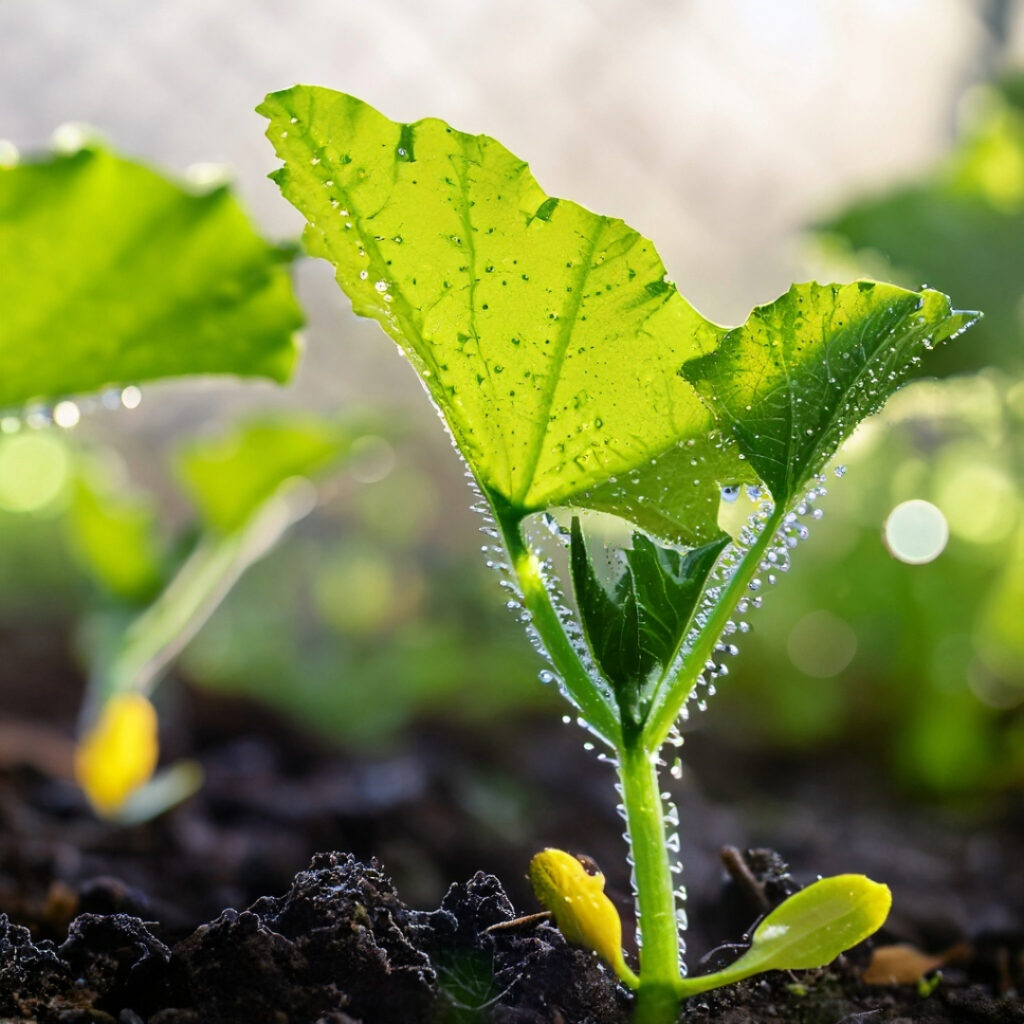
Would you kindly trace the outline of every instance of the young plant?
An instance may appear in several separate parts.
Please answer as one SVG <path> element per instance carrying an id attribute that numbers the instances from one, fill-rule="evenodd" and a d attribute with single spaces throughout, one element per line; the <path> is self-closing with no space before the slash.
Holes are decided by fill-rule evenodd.
<path id="1" fill-rule="evenodd" d="M 298 357 L 295 334 L 302 321 L 288 269 L 296 249 L 271 245 L 259 236 L 228 187 L 188 188 L 82 137 L 69 148 L 26 161 L 8 160 L 0 169 L 0 429 L 7 436 L 48 423 L 70 428 L 79 421 L 81 396 L 101 389 L 119 404 L 142 382 L 175 375 L 221 373 L 285 380 Z M 322 437 L 288 435 L 284 459 L 280 433 L 268 461 L 266 432 L 251 439 L 262 444 L 258 461 L 248 449 L 244 466 L 206 465 L 196 455 L 185 465 L 197 502 L 206 514 L 207 533 L 165 591 L 119 637 L 95 674 L 76 763 L 79 778 L 99 813 L 129 818 L 161 808 L 197 783 L 191 765 L 149 783 L 157 760 L 156 717 L 147 695 L 159 673 L 242 570 L 274 541 L 304 506 L 285 477 L 324 462 L 324 446 L 336 455 L 349 441 L 324 427 Z M 146 561 L 145 517 L 122 505 L 110 519 L 86 499 L 78 522 L 85 547 L 110 525 L 124 527 L 120 540 L 134 542 L 139 560 L 115 580 L 115 587 L 145 591 L 158 575 Z M 144 808 L 129 809 L 130 798 L 149 785 Z M 109 557 L 99 571 L 116 574 L 127 566 L 123 558 L 115 569 Z"/>
<path id="2" fill-rule="evenodd" d="M 305 415 L 279 415 L 242 424 L 220 436 L 193 440 L 176 454 L 177 472 L 199 515 L 188 554 L 172 573 L 152 568 L 160 584 L 149 602 L 120 602 L 105 616 L 95 617 L 89 688 L 82 716 L 84 731 L 77 753 L 75 774 L 98 814 L 126 823 L 150 818 L 191 793 L 199 785 L 198 767 L 186 761 L 151 779 L 158 755 L 156 721 L 149 699 L 171 663 L 208 620 L 244 572 L 276 546 L 288 529 L 314 509 L 317 491 L 311 481 L 333 469 L 350 453 L 353 431 L 337 423 Z M 70 519 L 76 549 L 98 579 L 110 576 L 111 547 L 138 564 L 145 554 L 130 555 L 135 519 L 127 518 L 123 500 L 91 493 L 81 482 Z M 149 536 L 133 537 L 143 553 L 157 546 Z"/>
<path id="3" fill-rule="evenodd" d="M 376 319 L 413 363 L 469 468 L 494 543 L 486 548 L 535 644 L 552 665 L 541 678 L 555 680 L 618 770 L 633 864 L 641 945 L 638 975 L 625 967 L 600 889 L 552 852 L 537 866 L 538 891 L 568 937 L 600 951 L 636 993 L 636 1020 L 652 1024 L 674 1020 L 681 999 L 762 970 L 819 966 L 876 930 L 889 910 L 889 890 L 858 875 L 824 880 L 791 898 L 760 923 L 749 952 L 729 968 L 706 977 L 686 978 L 681 970 L 672 856 L 679 839 L 669 833 L 658 776 L 659 756 L 692 694 L 726 672 L 722 660 L 747 624 L 735 617 L 760 602 L 759 590 L 785 568 L 824 490 L 822 470 L 858 421 L 878 409 L 930 347 L 961 332 L 977 315 L 953 311 L 945 295 L 866 281 L 845 285 L 797 284 L 775 302 L 754 310 L 746 324 L 729 330 L 704 319 L 674 288 L 652 244 L 625 224 L 545 194 L 522 162 L 492 138 L 462 134 L 437 119 L 396 124 L 356 98 L 320 88 L 300 86 L 270 95 L 259 109 L 270 121 L 268 135 L 284 165 L 272 177 L 307 220 L 307 249 L 331 262 L 357 313 Z M 573 515 L 568 541 L 577 623 L 533 532 L 538 516 L 566 509 Z M 632 545 L 610 556 L 607 572 L 597 570 L 586 537 L 585 513 L 608 512 L 631 524 Z M 734 499 L 745 484 L 758 503 L 746 526 L 731 537 L 718 526 L 721 499 Z"/>

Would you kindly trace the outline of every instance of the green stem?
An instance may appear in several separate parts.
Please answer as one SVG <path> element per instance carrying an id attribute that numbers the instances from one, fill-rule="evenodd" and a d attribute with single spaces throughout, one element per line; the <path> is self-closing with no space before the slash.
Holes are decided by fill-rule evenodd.
<path id="1" fill-rule="evenodd" d="M 673 881 L 671 872 L 660 789 L 654 756 L 640 743 L 620 750 L 618 768 L 622 787 L 630 847 L 634 866 L 639 928 L 642 942 L 640 954 L 640 979 L 637 993 L 636 1024 L 673 1024 L 678 1014 L 680 999 L 679 942 Z"/>
<path id="2" fill-rule="evenodd" d="M 273 547 L 288 528 L 310 511 L 309 486 L 306 482 L 287 481 L 237 530 L 228 534 L 209 534 L 202 539 L 171 581 L 154 602 L 133 620 L 119 637 L 109 657 L 101 660 L 91 680 L 87 711 L 100 705 L 115 694 L 130 692 L 149 694 L 168 665 L 197 633 L 244 571 Z"/>
<path id="3" fill-rule="evenodd" d="M 522 518 L 510 512 L 503 512 L 492 497 L 491 504 L 519 584 L 524 605 L 555 669 L 562 679 L 567 692 L 585 720 L 613 749 L 618 747 L 622 735 L 616 712 L 587 673 L 551 601 L 551 597 L 544 580 L 539 559 L 530 549 L 522 533 Z"/>
<path id="4" fill-rule="evenodd" d="M 648 748 L 657 751 L 666 740 L 682 709 L 734 611 L 736 605 L 747 590 L 777 532 L 784 515 L 784 509 L 780 506 L 768 519 L 759 534 L 738 565 L 714 606 L 699 634 L 694 647 L 685 658 L 676 676 L 666 683 L 656 698 L 654 708 L 644 728 L 644 734 Z"/>

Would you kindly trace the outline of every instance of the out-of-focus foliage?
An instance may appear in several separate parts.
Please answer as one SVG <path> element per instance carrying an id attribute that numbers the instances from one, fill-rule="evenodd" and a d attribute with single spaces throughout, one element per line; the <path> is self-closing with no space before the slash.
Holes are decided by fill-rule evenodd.
<path id="1" fill-rule="evenodd" d="M 862 427 L 839 455 L 857 486 L 834 480 L 826 514 L 777 594 L 755 615 L 747 660 L 736 663 L 737 679 L 722 689 L 710 715 L 762 744 L 812 746 L 840 739 L 867 747 L 893 767 L 904 783 L 941 792 L 1005 786 L 1024 780 L 1024 487 L 1024 385 L 991 371 L 973 378 L 917 383 L 895 397 L 879 419 Z M 928 564 L 906 565 L 887 550 L 882 527 L 894 507 L 910 498 L 933 502 L 949 525 L 949 541 L 942 553 Z"/>
<path id="2" fill-rule="evenodd" d="M 429 552 L 424 546 L 396 550 L 371 513 L 338 509 L 341 522 L 321 531 L 302 530 L 247 573 L 181 658 L 187 676 L 216 691 L 253 695 L 313 730 L 357 747 L 374 748 L 390 741 L 417 718 L 435 716 L 444 722 L 502 720 L 512 711 L 552 705 L 552 690 L 537 685 L 534 653 L 509 626 L 502 603 L 494 601 L 495 581 L 471 552 L 462 557 Z M 341 542 L 333 531 L 340 524 L 345 532 Z M 387 483 L 366 484 L 367 492 Z"/>
<path id="3" fill-rule="evenodd" d="M 156 378 L 198 373 L 229 373 L 285 380 L 297 358 L 293 334 L 303 320 L 292 290 L 288 265 L 295 251 L 270 245 L 259 236 L 227 187 L 192 193 L 153 171 L 93 144 L 0 169 L 0 409 Z"/>
<path id="4" fill-rule="evenodd" d="M 200 439 L 184 447 L 177 457 L 178 474 L 205 526 L 221 533 L 227 533 L 240 528 L 265 501 L 290 477 L 315 476 L 347 454 L 352 442 L 351 430 L 331 421 L 295 415 L 285 420 L 252 422 L 222 437 Z"/>
<path id="5" fill-rule="evenodd" d="M 353 745 L 371 746 L 390 741 L 419 714 L 484 719 L 551 701 L 551 693 L 537 684 L 532 652 L 509 626 L 503 607 L 493 600 L 495 583 L 474 552 L 456 557 L 439 539 L 441 498 L 430 473 L 414 466 L 423 456 L 396 439 L 399 451 L 377 433 L 350 429 L 347 469 L 325 489 L 319 513 L 291 531 L 274 551 L 247 570 L 178 660 L 184 675 L 198 686 L 255 697 L 315 731 Z M 0 438 L 0 453 L 18 437 L 42 438 L 58 463 L 58 486 L 44 504 L 17 512 L 0 504 L 0 614 L 82 616 L 84 647 L 96 657 L 158 593 L 197 544 L 193 526 L 169 540 L 170 524 L 156 496 L 129 482 L 118 454 L 106 447 L 79 448 L 72 434 L 50 429 Z M 277 422 L 285 433 L 295 429 L 298 448 L 277 444 L 279 479 L 299 471 L 297 451 L 305 451 L 309 473 L 320 462 L 326 441 L 339 436 L 339 425 L 299 415 Z M 197 464 L 210 465 L 271 428 L 266 421 L 232 433 L 186 444 Z M 225 457 L 222 483 L 253 494 L 257 477 L 266 483 L 266 469 L 250 449 L 248 457 L 228 472 L 233 460 Z M 166 459 L 170 471 L 179 459 Z"/>
<path id="6" fill-rule="evenodd" d="M 1007 78 L 999 88 L 987 87 L 973 95 L 967 123 L 955 152 L 932 175 L 889 193 L 860 201 L 820 227 L 829 240 L 857 261 L 858 270 L 896 277 L 914 288 L 926 283 L 956 296 L 958 303 L 984 311 L 985 318 L 960 345 L 945 347 L 927 366 L 928 373 L 947 373 L 997 366 L 1017 374 L 1024 371 L 1024 74 Z"/>
<path id="7" fill-rule="evenodd" d="M 78 462 L 78 471 L 74 481 L 67 522 L 73 549 L 84 568 L 114 597 L 130 604 L 142 604 L 154 597 L 168 574 L 167 551 L 159 533 L 155 503 L 144 495 L 127 487 L 111 461 L 82 452 Z"/>
<path id="8" fill-rule="evenodd" d="M 200 514 L 196 535 L 182 563 L 169 570 L 157 595 L 124 628 L 100 631 L 103 642 L 93 654 L 93 691 L 104 697 L 128 691 L 149 692 L 168 663 L 198 631 L 242 574 L 278 542 L 288 528 L 311 511 L 316 498 L 309 479 L 322 474 L 346 456 L 351 446 L 351 431 L 337 423 L 305 416 L 250 422 L 217 437 L 196 439 L 178 453 L 177 467 Z M 110 587 L 120 599 L 127 595 L 120 573 L 138 575 L 145 571 L 147 547 L 154 548 L 151 512 L 142 506 L 133 517 L 125 514 L 125 500 L 108 491 L 99 501 L 94 491 L 91 522 L 102 526 L 90 534 L 79 527 L 71 533 L 79 554 L 96 579 Z M 77 503 L 73 526 L 81 523 L 81 502 Z M 113 554 L 122 539 L 124 553 Z M 148 568 L 159 572 L 154 558 Z"/>
<path id="9" fill-rule="evenodd" d="M 985 318 L 959 344 L 939 351 L 928 369 L 945 373 L 997 367 L 971 380 L 916 384 L 892 402 L 878 423 L 865 426 L 840 456 L 860 485 L 855 489 L 838 483 L 824 520 L 800 555 L 778 601 L 766 602 L 750 641 L 754 664 L 739 662 L 734 686 L 724 687 L 712 714 L 744 723 L 750 740 L 773 745 L 816 744 L 843 739 L 869 747 L 909 785 L 944 793 L 1010 786 L 1024 778 L 1024 521 L 1022 514 L 1024 423 L 1024 154 L 1024 75 L 975 90 L 966 106 L 965 126 L 955 150 L 932 174 L 891 192 L 856 202 L 822 228 L 827 253 L 854 264 L 850 273 L 896 274 L 910 285 L 926 281 L 985 311 Z M 908 500 L 930 501 L 948 526 L 949 542 L 934 562 L 906 565 L 887 550 L 884 524 L 895 506 Z"/>

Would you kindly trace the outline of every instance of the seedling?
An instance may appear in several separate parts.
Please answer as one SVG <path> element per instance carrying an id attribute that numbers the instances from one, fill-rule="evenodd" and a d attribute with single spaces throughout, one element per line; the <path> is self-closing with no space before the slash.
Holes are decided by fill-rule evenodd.
<path id="1" fill-rule="evenodd" d="M 729 330 L 704 319 L 676 290 L 651 243 L 625 224 L 544 193 L 523 162 L 490 137 L 466 135 L 435 119 L 397 124 L 356 98 L 321 88 L 300 86 L 270 95 L 259 109 L 270 121 L 268 135 L 284 165 L 272 177 L 305 218 L 308 251 L 330 261 L 357 314 L 375 318 L 414 365 L 467 465 L 490 539 L 486 552 L 534 643 L 550 664 L 541 678 L 555 681 L 618 774 L 634 872 L 641 946 L 638 975 L 625 966 L 600 887 L 549 850 L 540 889 L 567 937 L 599 951 L 636 993 L 636 1019 L 644 1024 L 673 1021 L 681 999 L 765 970 L 819 967 L 878 928 L 889 910 L 889 890 L 857 874 L 822 880 L 790 898 L 762 921 L 741 960 L 717 974 L 687 979 L 681 965 L 674 872 L 676 814 L 666 809 L 658 778 L 659 758 L 690 698 L 711 690 L 763 589 L 785 570 L 825 492 L 823 470 L 858 421 L 877 410 L 931 347 L 962 332 L 978 315 L 952 310 L 947 296 L 864 280 L 847 285 L 796 284 L 776 302 L 755 309 L 746 324 Z M 577 617 L 563 599 L 556 574 L 538 539 L 538 520 L 567 511 L 572 515 L 567 540 Z M 596 569 L 584 516 L 596 510 L 627 521 L 632 542 L 607 553 L 607 573 Z M 744 488 L 756 503 L 747 523 L 731 536 L 719 527 L 720 502 L 735 500 Z"/>
<path id="2" fill-rule="evenodd" d="M 277 544 L 290 527 L 311 512 L 316 503 L 314 479 L 337 465 L 350 451 L 353 431 L 334 422 L 307 416 L 279 415 L 238 426 L 221 436 L 194 440 L 177 453 L 177 472 L 199 513 L 191 532 L 197 535 L 185 560 L 165 578 L 152 600 L 140 607 L 115 606 L 104 619 L 91 658 L 90 684 L 82 715 L 84 730 L 76 761 L 76 778 L 99 814 L 128 823 L 154 816 L 191 794 L 201 782 L 198 766 L 183 761 L 151 779 L 158 755 L 156 717 L 148 700 L 169 666 L 212 615 L 243 573 Z M 100 549 L 126 541 L 121 522 L 102 523 L 102 513 L 87 502 L 79 502 L 78 533 L 104 531 Z M 106 562 L 90 566 L 98 576 Z M 88 514 L 93 523 L 80 522 Z"/>
<path id="3" fill-rule="evenodd" d="M 0 170 L 0 375 L 0 434 L 9 435 L 43 426 L 74 427 L 97 389 L 108 406 L 136 404 L 139 383 L 169 376 L 220 373 L 286 380 L 298 356 L 294 334 L 302 320 L 288 271 L 296 249 L 267 244 L 256 232 L 226 185 L 185 187 L 77 132 L 61 132 L 58 151 L 22 162 L 7 159 Z M 151 780 L 157 760 L 157 721 L 148 697 L 163 669 L 204 620 L 241 572 L 269 547 L 310 504 L 290 477 L 316 471 L 347 450 L 351 438 L 335 426 L 306 420 L 252 428 L 225 442 L 227 453 L 200 448 L 184 459 L 184 475 L 203 517 L 199 543 L 147 609 L 119 629 L 94 664 L 75 773 L 98 812 L 126 822 L 149 816 L 191 792 L 200 782 L 196 765 L 184 761 Z M 76 520 L 78 539 L 98 575 L 122 598 L 163 582 L 150 562 L 145 517 L 123 502 L 115 511 L 82 490 Z M 140 555 L 126 573 L 125 545 Z M 26 478 L 38 468 L 26 459 Z M 109 555 L 112 540 L 120 558 Z"/>

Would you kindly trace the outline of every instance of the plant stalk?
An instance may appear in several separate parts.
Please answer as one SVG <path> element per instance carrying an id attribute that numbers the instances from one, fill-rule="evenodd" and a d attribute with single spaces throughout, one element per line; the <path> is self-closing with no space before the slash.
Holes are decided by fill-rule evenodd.
<path id="1" fill-rule="evenodd" d="M 501 513 L 492 499 L 496 522 L 499 526 L 521 591 L 523 603 L 554 667 L 561 677 L 566 690 L 585 720 L 611 747 L 618 749 L 621 731 L 615 712 L 604 700 L 587 673 L 552 603 L 537 556 L 531 551 L 523 536 L 521 519 Z"/>
<path id="2" fill-rule="evenodd" d="M 135 692 L 148 696 L 164 670 L 206 622 L 244 571 L 270 551 L 287 529 L 311 510 L 309 483 L 289 479 L 240 528 L 230 534 L 210 534 L 204 537 L 161 594 L 126 627 L 113 648 L 94 668 L 84 714 L 87 719 L 114 694 Z"/>
<path id="3" fill-rule="evenodd" d="M 679 941 L 673 880 L 670 866 L 664 815 L 655 757 L 638 741 L 620 749 L 618 767 L 626 815 L 628 840 L 633 861 L 641 948 L 635 1024 L 674 1024 L 679 1011 L 680 997 Z"/>

